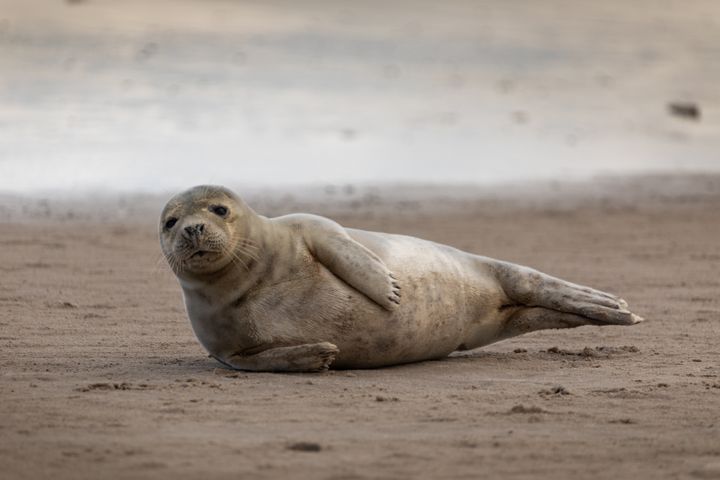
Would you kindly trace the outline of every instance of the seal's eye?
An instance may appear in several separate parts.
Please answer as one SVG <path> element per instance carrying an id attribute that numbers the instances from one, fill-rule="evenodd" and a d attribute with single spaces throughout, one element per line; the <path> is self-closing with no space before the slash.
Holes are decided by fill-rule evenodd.
<path id="1" fill-rule="evenodd" d="M 177 218 L 172 217 L 166 221 L 164 227 L 169 230 L 170 229 L 176 224 L 177 220 Z"/>
<path id="2" fill-rule="evenodd" d="M 228 212 L 228 208 L 224 206 L 220 205 L 212 205 L 214 206 L 210 206 L 209 210 L 217 215 L 222 217 L 226 216 Z"/>

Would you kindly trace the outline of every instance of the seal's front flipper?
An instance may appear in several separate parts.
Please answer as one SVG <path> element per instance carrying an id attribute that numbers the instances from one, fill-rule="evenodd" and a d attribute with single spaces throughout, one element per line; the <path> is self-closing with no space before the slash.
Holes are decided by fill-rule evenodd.
<path id="1" fill-rule="evenodd" d="M 326 342 L 311 344 L 304 344 L 295 346 L 271 348 L 252 355 L 234 354 L 225 358 L 213 357 L 221 363 L 233 369 L 251 371 L 284 372 L 315 372 L 328 370 L 339 350 L 334 344 Z"/>
<path id="2" fill-rule="evenodd" d="M 395 277 L 380 258 L 364 246 L 351 238 L 340 225 L 321 217 L 308 216 L 303 223 L 303 232 L 306 243 L 310 251 L 328 270 L 384 308 L 390 310 L 400 303 L 400 287 Z"/>

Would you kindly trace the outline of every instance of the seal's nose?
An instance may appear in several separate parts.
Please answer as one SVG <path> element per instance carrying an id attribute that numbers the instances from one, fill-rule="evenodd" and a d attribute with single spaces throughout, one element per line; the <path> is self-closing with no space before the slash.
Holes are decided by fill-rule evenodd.
<path id="1" fill-rule="evenodd" d="M 190 236 L 200 235 L 204 230 L 205 224 L 201 223 L 193 225 L 187 226 L 184 229 L 186 233 Z"/>

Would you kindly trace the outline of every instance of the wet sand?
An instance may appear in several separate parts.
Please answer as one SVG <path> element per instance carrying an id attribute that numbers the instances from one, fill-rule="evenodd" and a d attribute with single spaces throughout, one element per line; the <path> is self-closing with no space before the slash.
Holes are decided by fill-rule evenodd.
<path id="1" fill-rule="evenodd" d="M 720 180 L 716 177 L 647 178 L 589 186 L 555 187 L 543 193 L 516 191 L 450 198 L 454 188 L 428 202 L 416 191 L 412 201 L 380 189 L 344 202 L 328 200 L 344 193 L 329 189 L 312 201 L 257 194 L 253 201 L 260 213 L 274 214 L 300 207 L 329 215 L 347 226 L 415 235 L 533 267 L 566 279 L 622 294 L 647 321 L 634 327 L 584 327 L 572 330 L 538 332 L 443 360 L 375 370 L 333 371 L 322 374 L 271 374 L 228 371 L 209 358 L 194 338 L 183 309 L 179 287 L 160 259 L 154 220 L 163 198 L 124 198 L 121 215 L 113 202 L 57 203 L 6 197 L 0 215 L 0 464 L 3 478 L 402 478 L 720 478 L 720 276 Z"/>

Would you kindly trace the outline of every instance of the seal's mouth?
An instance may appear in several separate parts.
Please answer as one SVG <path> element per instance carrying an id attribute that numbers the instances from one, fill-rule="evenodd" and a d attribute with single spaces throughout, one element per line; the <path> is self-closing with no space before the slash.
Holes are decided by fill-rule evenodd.
<path id="1" fill-rule="evenodd" d="M 204 250 L 199 250 L 195 252 L 188 258 L 192 259 L 197 258 L 201 258 L 213 252 L 208 251 Z"/>

